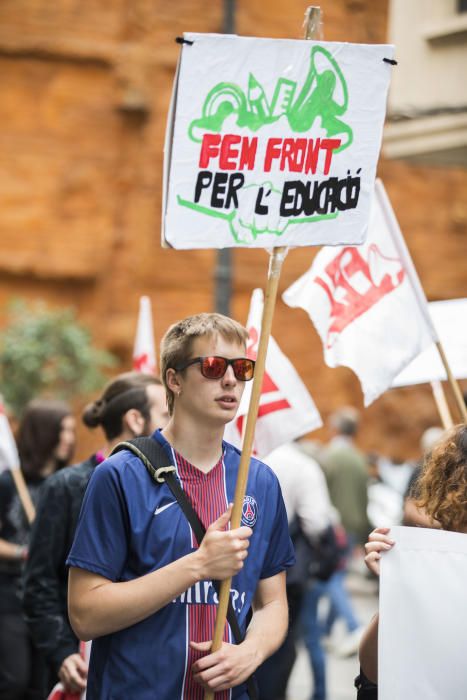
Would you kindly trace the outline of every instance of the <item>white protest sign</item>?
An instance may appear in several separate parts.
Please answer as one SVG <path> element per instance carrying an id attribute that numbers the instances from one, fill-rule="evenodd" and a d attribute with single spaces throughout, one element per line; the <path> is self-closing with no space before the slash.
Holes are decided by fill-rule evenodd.
<path id="1" fill-rule="evenodd" d="M 467 379 L 467 298 L 463 298 L 429 303 L 429 312 L 449 363 L 453 376 L 457 379 Z M 416 357 L 410 364 L 399 373 L 392 383 L 392 387 L 400 387 L 447 379 L 446 370 L 442 363 L 437 347 L 433 344 Z"/>
<path id="2" fill-rule="evenodd" d="M 361 244 L 365 238 L 382 135 L 387 93 L 392 66 L 384 59 L 392 60 L 393 46 L 250 38 L 220 35 L 185 34 L 175 82 L 165 144 L 163 234 L 164 241 L 175 248 L 261 247 L 350 244 Z"/>
<path id="3" fill-rule="evenodd" d="M 467 638 L 467 534 L 420 528 L 391 527 L 391 537 L 397 542 L 393 548 L 381 558 L 380 611 L 378 646 L 378 700 L 465 700 L 467 696 L 467 667 L 466 660 Z"/>

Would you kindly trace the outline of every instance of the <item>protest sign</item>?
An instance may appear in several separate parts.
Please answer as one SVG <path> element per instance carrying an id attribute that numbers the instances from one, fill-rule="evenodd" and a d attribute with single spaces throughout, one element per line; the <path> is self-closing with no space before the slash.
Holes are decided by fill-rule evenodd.
<path id="1" fill-rule="evenodd" d="M 350 367 L 360 378 L 366 407 L 390 386 L 395 376 L 418 354 L 437 339 L 428 314 L 426 301 L 421 299 L 423 292 L 415 288 L 411 262 L 400 232 L 388 217 L 382 203 L 383 185 L 378 181 L 372 208 L 368 235 L 365 243 L 358 248 L 349 246 L 335 248 L 325 247 L 316 256 L 310 269 L 284 293 L 283 299 L 289 306 L 302 308 L 308 313 L 322 340 L 326 365 L 333 367 L 343 365 Z"/>
<path id="2" fill-rule="evenodd" d="M 411 698 L 463 700 L 467 697 L 467 666 L 465 662 L 465 651 L 467 647 L 467 613 L 466 598 L 467 562 L 467 534 L 422 528 L 391 527 L 391 536 L 396 542 L 395 546 L 381 557 L 380 598 L 380 613 L 378 643 L 378 700 L 405 700 Z"/>
<path id="3" fill-rule="evenodd" d="M 365 239 L 385 113 L 386 98 L 391 70 L 392 46 L 289 40 L 265 39 L 186 33 L 175 82 L 165 144 L 163 234 L 165 242 L 176 248 L 201 248 L 299 246 L 323 244 L 359 244 Z"/>
<path id="4" fill-rule="evenodd" d="M 439 338 L 442 343 L 453 374 L 456 379 L 467 379 L 467 299 L 454 299 L 429 303 L 429 311 Z M 446 379 L 446 371 L 435 345 L 431 345 L 415 358 L 392 382 L 392 387 L 400 387 Z"/>
<path id="5" fill-rule="evenodd" d="M 285 356 L 272 336 L 269 340 L 254 440 L 254 452 L 261 459 L 277 447 L 320 427 L 322 423 L 320 415 L 306 387 L 289 359 Z M 249 340 L 247 346 L 247 356 L 256 360 L 263 309 L 263 294 L 261 288 L 253 291 L 247 325 Z M 242 435 L 251 395 L 251 384 L 246 384 L 236 419 L 226 426 L 225 439 L 241 449 Z"/>

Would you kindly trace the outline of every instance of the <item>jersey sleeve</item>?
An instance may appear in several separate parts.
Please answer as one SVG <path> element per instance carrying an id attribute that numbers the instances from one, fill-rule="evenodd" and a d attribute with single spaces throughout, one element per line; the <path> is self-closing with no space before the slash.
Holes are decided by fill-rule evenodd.
<path id="1" fill-rule="evenodd" d="M 294 549 L 289 534 L 288 524 L 286 511 L 279 483 L 274 474 L 270 471 L 271 484 L 268 490 L 268 499 L 273 505 L 270 512 L 270 532 L 268 548 L 261 572 L 260 578 L 262 579 L 271 577 L 294 565 L 295 561 Z"/>
<path id="2" fill-rule="evenodd" d="M 67 560 L 67 566 L 80 568 L 99 574 L 112 581 L 119 581 L 128 553 L 128 511 L 126 501 L 119 474 L 118 463 L 111 458 L 96 467 L 89 482 L 84 498 L 72 547 Z"/>

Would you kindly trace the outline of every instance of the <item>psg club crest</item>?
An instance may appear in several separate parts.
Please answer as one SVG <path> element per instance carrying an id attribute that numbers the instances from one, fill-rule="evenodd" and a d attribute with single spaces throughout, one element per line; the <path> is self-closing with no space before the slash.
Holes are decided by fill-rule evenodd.
<path id="1" fill-rule="evenodd" d="M 243 525 L 247 526 L 252 528 L 255 524 L 257 520 L 258 511 L 258 507 L 256 501 L 252 496 L 246 495 L 244 498 L 242 509 L 242 517 L 241 521 Z"/>

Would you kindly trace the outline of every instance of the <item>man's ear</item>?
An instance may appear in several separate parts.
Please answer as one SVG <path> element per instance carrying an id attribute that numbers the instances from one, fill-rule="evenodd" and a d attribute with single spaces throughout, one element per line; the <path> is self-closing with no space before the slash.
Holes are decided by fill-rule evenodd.
<path id="1" fill-rule="evenodd" d="M 124 432 L 129 432 L 134 436 L 138 436 L 142 434 L 143 429 L 145 425 L 145 421 L 144 417 L 140 411 L 135 408 L 131 408 L 125 412 L 125 413 L 122 417 L 122 425 Z"/>
<path id="2" fill-rule="evenodd" d="M 172 391 L 174 395 L 178 396 L 181 390 L 181 386 L 179 378 L 179 375 L 175 369 L 169 368 L 166 372 L 166 383 L 168 388 Z"/>

